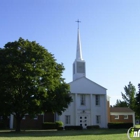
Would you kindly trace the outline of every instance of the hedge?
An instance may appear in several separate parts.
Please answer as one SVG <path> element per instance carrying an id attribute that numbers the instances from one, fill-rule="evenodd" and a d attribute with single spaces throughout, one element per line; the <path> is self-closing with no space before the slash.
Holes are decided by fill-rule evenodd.
<path id="1" fill-rule="evenodd" d="M 127 128 L 127 129 L 133 126 L 133 123 L 123 123 L 119 122 L 121 123 L 108 123 L 108 128 L 110 129 L 114 129 Z"/>
<path id="2" fill-rule="evenodd" d="M 63 127 L 63 122 L 59 121 L 55 121 L 57 122 L 45 122 L 42 124 L 42 128 L 45 129 L 63 129 L 62 125 Z"/>
<path id="3" fill-rule="evenodd" d="M 5 125 L 4 122 L 0 122 L 0 129 L 5 129 Z"/>
<path id="4" fill-rule="evenodd" d="M 63 130 L 63 127 L 57 127 L 57 130 Z"/>
<path id="5" fill-rule="evenodd" d="M 87 126 L 87 129 L 99 129 L 100 128 L 99 125 L 94 125 L 90 126 Z"/>
<path id="6" fill-rule="evenodd" d="M 65 126 L 65 130 L 82 130 L 84 128 L 81 126 Z"/>

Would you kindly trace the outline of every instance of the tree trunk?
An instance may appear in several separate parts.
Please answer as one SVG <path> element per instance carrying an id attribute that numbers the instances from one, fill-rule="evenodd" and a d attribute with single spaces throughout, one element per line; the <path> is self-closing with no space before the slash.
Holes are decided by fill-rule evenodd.
<path id="1" fill-rule="evenodd" d="M 16 132 L 20 132 L 21 119 L 20 115 L 16 115 Z"/>

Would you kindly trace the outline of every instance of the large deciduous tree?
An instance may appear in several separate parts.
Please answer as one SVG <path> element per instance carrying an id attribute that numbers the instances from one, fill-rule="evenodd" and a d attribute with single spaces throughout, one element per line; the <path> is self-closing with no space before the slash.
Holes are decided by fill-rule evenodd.
<path id="1" fill-rule="evenodd" d="M 33 115 L 47 111 L 56 112 L 60 114 L 67 108 L 72 99 L 69 93 L 69 85 L 65 83 L 62 77 L 62 72 L 64 71 L 64 67 L 62 64 L 58 64 L 55 59 L 53 55 L 50 53 L 43 47 L 34 41 L 32 42 L 19 38 L 19 40 L 14 42 L 8 42 L 4 47 L 0 49 L 0 112 L 8 115 L 13 114 L 16 120 L 16 131 L 20 131 L 20 123 L 23 116 L 27 113 L 30 115 Z"/>

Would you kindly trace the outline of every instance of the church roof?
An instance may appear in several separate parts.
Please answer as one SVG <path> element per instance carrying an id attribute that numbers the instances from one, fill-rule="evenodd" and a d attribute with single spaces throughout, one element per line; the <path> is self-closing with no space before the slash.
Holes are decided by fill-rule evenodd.
<path id="1" fill-rule="evenodd" d="M 79 78 L 69 83 L 69 84 L 73 83 L 82 79 L 85 79 L 89 81 L 90 82 L 91 82 L 96 85 L 106 90 L 108 90 L 106 88 L 100 85 L 89 79 L 85 77 L 80 77 L 82 78 Z"/>

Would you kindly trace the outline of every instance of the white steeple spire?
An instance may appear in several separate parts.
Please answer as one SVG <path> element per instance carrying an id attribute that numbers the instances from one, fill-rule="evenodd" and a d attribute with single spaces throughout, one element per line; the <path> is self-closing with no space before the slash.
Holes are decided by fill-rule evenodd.
<path id="1" fill-rule="evenodd" d="M 81 41 L 80 39 L 79 24 L 80 21 L 79 20 L 75 21 L 78 23 L 78 26 L 77 39 L 76 58 L 73 64 L 73 80 L 79 79 L 79 78 L 87 76 L 86 75 L 85 62 L 82 57 Z"/>
<path id="2" fill-rule="evenodd" d="M 83 60 L 82 55 L 82 50 L 81 46 L 80 33 L 79 28 L 78 26 L 77 39 L 77 47 L 76 56 L 76 60 Z"/>

